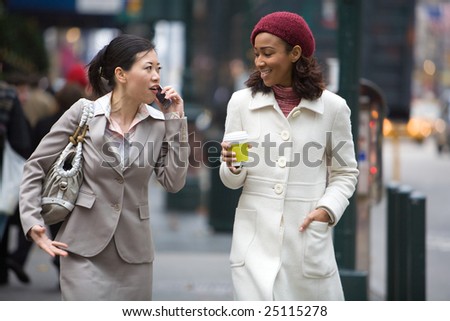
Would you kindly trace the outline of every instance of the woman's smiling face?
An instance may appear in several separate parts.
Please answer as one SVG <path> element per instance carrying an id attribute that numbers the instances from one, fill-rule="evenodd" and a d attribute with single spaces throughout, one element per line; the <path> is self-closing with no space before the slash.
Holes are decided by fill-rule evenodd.
<path id="1" fill-rule="evenodd" d="M 262 80 L 267 87 L 271 87 L 277 85 L 288 87 L 292 86 L 292 70 L 294 65 L 290 54 L 286 48 L 286 43 L 278 37 L 269 33 L 264 32 L 258 34 L 255 39 L 254 48 L 254 52 L 255 56 L 254 60 L 256 68 L 260 71 Z"/>

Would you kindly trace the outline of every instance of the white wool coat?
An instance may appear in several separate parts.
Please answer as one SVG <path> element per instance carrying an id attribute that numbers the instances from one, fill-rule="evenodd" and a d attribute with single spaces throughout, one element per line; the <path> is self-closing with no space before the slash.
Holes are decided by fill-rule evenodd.
<path id="1" fill-rule="evenodd" d="M 284 116 L 272 92 L 266 94 L 258 93 L 253 97 L 249 88 L 234 93 L 228 104 L 225 128 L 225 134 L 235 131 L 247 131 L 252 147 L 249 151 L 249 160 L 239 174 L 233 174 L 223 162 L 220 169 L 221 180 L 228 188 L 235 189 L 243 187 L 235 214 L 230 259 L 235 300 L 343 300 L 344 296 L 335 258 L 332 238 L 333 228 L 339 221 L 356 187 L 358 172 L 351 130 L 350 110 L 343 98 L 325 89 L 320 99 L 312 101 L 304 99 L 290 113 L 288 117 Z M 299 228 L 306 215 L 317 207 L 324 207 L 334 219 L 334 224 L 313 221 L 305 231 L 299 233 Z"/>

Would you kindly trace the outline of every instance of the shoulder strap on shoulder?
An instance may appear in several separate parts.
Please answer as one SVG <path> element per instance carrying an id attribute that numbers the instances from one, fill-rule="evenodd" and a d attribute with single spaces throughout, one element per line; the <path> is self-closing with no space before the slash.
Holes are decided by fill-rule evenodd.
<path id="1" fill-rule="evenodd" d="M 83 142 L 86 134 L 88 130 L 88 125 L 89 121 L 93 118 L 94 112 L 93 102 L 86 99 L 83 99 L 83 109 L 82 114 L 79 125 L 77 127 L 73 135 L 69 137 L 69 141 L 75 146 L 79 143 L 77 142 Z"/>

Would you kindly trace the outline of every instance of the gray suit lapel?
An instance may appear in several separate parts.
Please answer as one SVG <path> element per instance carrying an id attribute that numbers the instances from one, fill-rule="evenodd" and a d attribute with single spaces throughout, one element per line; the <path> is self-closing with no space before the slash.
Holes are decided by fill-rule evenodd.
<path id="1" fill-rule="evenodd" d="M 126 146 L 128 146 L 128 150 L 126 150 L 125 157 L 125 166 L 124 171 L 132 164 L 133 164 L 140 155 L 145 146 L 148 142 L 149 137 L 151 130 L 151 126 L 149 126 L 148 119 L 142 121 L 136 126 L 136 130 L 134 138 L 132 143 L 125 142 Z"/>
<path id="2" fill-rule="evenodd" d="M 120 162 L 120 156 L 112 148 L 113 142 L 108 141 L 105 137 L 105 130 L 107 121 L 105 115 L 101 115 L 93 118 L 90 123 L 89 128 L 89 133 L 95 149 L 99 154 L 103 160 L 102 162 L 102 166 L 109 166 L 116 170 L 118 174 L 122 175 L 122 172 Z"/>

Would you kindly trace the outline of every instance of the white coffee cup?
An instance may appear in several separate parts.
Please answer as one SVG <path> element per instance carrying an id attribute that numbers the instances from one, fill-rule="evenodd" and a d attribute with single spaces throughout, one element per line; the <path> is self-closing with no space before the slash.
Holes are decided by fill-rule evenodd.
<path id="1" fill-rule="evenodd" d="M 236 167 L 241 165 L 243 163 L 248 161 L 248 133 L 245 131 L 235 131 L 237 132 L 232 132 L 225 134 L 223 141 L 231 143 L 231 149 L 236 155 L 236 161 L 231 164 Z"/>

